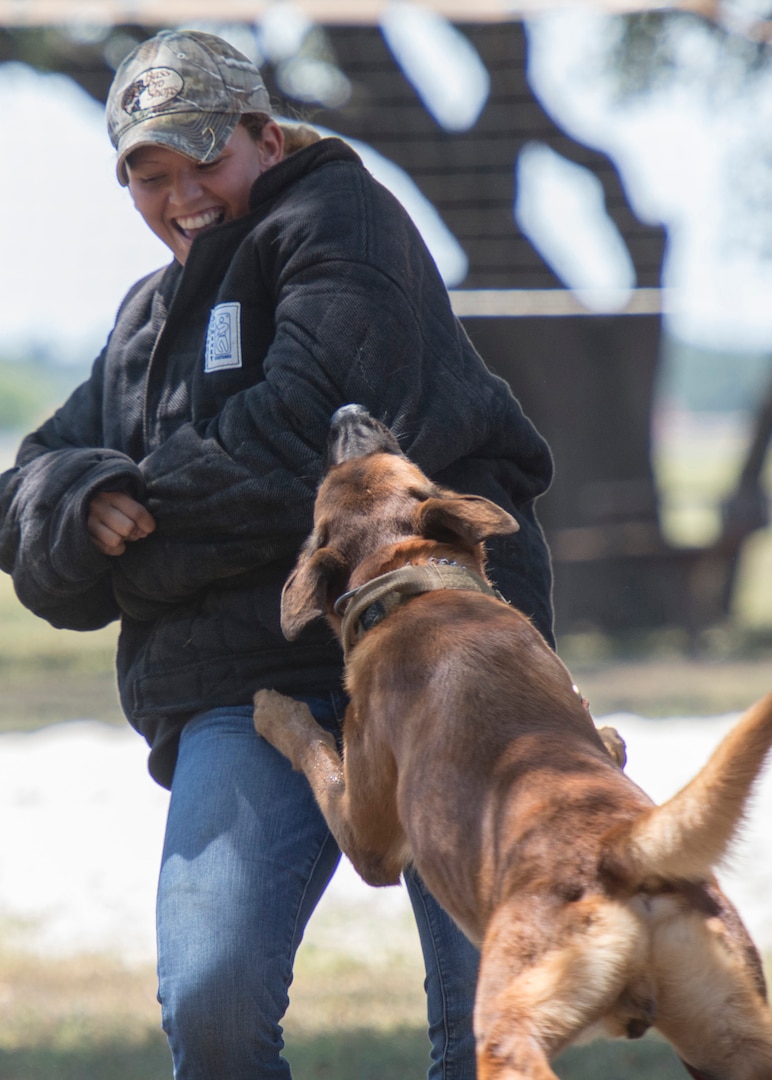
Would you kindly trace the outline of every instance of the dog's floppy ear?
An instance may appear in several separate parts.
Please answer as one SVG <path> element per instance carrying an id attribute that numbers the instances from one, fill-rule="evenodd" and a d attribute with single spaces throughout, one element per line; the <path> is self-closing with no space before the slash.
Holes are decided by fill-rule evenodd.
<path id="1" fill-rule="evenodd" d="M 520 529 L 517 521 L 508 513 L 492 502 L 480 496 L 451 494 L 430 498 L 423 502 L 417 511 L 418 533 L 427 538 L 443 541 L 456 538 L 470 545 L 475 545 L 492 536 L 512 534 Z"/>
<path id="2" fill-rule="evenodd" d="M 295 640 L 305 627 L 314 620 L 328 614 L 328 591 L 333 578 L 338 577 L 345 580 L 346 566 L 340 553 L 329 547 L 322 547 L 308 554 L 302 552 L 297 564 L 283 587 L 281 605 L 281 626 L 284 636 L 290 641 Z"/>

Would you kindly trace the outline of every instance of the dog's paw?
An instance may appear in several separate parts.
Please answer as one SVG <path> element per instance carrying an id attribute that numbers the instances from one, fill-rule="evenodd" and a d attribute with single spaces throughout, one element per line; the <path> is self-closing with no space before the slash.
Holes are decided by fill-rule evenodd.
<path id="1" fill-rule="evenodd" d="M 273 690 L 260 690 L 253 696 L 253 719 L 255 730 L 281 753 L 289 759 L 295 769 L 301 770 L 303 757 L 308 746 L 319 733 L 326 735 L 316 722 L 307 705 Z"/>
<path id="2" fill-rule="evenodd" d="M 314 722 L 307 706 L 274 690 L 264 689 L 256 692 L 253 698 L 253 720 L 256 731 L 279 750 L 283 749 L 281 745 L 290 729 L 297 726 L 297 720 Z"/>
<path id="3" fill-rule="evenodd" d="M 611 726 L 605 726 L 597 729 L 601 739 L 607 751 L 612 758 L 616 762 L 620 769 L 624 769 L 627 761 L 626 744 L 624 740 L 615 728 Z"/>

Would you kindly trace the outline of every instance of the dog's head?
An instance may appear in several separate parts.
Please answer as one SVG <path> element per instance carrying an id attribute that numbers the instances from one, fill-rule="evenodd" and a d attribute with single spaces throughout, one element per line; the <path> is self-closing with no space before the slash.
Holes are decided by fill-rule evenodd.
<path id="1" fill-rule="evenodd" d="M 424 554 L 428 559 L 432 546 L 442 547 L 442 555 L 459 552 L 481 571 L 484 564 L 483 541 L 491 536 L 512 534 L 519 528 L 514 518 L 492 502 L 477 496 L 459 494 L 432 483 L 401 451 L 394 433 L 359 405 L 348 405 L 338 410 L 332 418 L 326 460 L 326 472 L 316 497 L 313 529 L 284 588 L 282 598 L 281 627 L 287 639 L 294 640 L 308 623 L 326 614 L 337 631 L 340 623 L 332 608 L 341 594 L 405 561 L 405 548 L 409 546 L 411 555 Z"/>

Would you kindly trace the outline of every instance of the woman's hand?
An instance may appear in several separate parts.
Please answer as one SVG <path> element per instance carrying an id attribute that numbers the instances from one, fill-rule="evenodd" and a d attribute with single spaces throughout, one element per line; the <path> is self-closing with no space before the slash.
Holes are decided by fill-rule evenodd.
<path id="1" fill-rule="evenodd" d="M 126 550 L 126 543 L 142 539 L 154 531 L 156 524 L 155 519 L 143 505 L 124 492 L 102 491 L 90 503 L 88 522 L 88 529 L 94 543 L 101 552 L 108 556 L 119 556 Z"/>

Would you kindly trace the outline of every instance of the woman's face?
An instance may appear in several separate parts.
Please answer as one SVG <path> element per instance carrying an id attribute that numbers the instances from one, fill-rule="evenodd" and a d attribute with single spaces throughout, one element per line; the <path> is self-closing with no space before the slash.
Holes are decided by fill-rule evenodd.
<path id="1" fill-rule="evenodd" d="M 238 125 L 221 155 L 213 161 L 201 164 L 165 147 L 153 145 L 143 146 L 132 152 L 127 160 L 128 186 L 135 205 L 149 227 L 170 249 L 178 261 L 184 265 L 195 237 L 215 225 L 235 219 L 247 212 L 250 187 L 260 175 L 280 160 L 283 154 L 283 138 L 281 130 L 275 122 L 268 121 L 256 142 L 243 125 Z"/>

